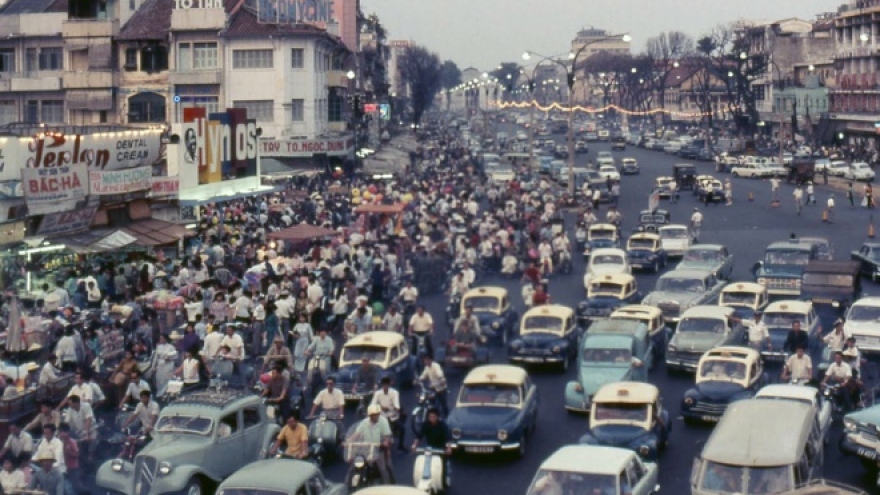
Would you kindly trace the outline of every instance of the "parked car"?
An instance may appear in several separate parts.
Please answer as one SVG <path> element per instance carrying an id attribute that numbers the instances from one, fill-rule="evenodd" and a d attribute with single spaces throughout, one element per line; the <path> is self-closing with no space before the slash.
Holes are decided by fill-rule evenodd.
<path id="1" fill-rule="evenodd" d="M 818 348 L 822 333 L 821 324 L 812 304 L 806 301 L 788 299 L 775 301 L 769 304 L 765 310 L 762 321 L 769 331 L 771 349 L 762 348 L 761 353 L 765 362 L 784 362 L 789 354 L 783 350 L 785 341 L 794 321 L 800 322 L 800 327 L 808 333 L 810 342 L 810 350 Z"/>
<path id="2" fill-rule="evenodd" d="M 753 398 L 759 389 L 768 382 L 760 355 L 757 351 L 746 347 L 720 346 L 709 350 L 700 358 L 695 377 L 695 386 L 685 392 L 679 410 L 687 423 L 702 422 L 718 422 L 730 404 L 740 400 Z"/>
<path id="3" fill-rule="evenodd" d="M 523 368 L 510 365 L 484 365 L 471 370 L 464 379 L 454 409 L 450 412 L 447 423 L 452 439 L 449 446 L 452 450 L 472 454 L 496 454 L 504 452 L 514 452 L 521 457 L 526 454 L 528 438 L 536 427 L 539 408 L 539 397 L 537 388 Z"/>
<path id="4" fill-rule="evenodd" d="M 860 273 L 864 276 L 869 278 L 874 282 L 880 281 L 880 243 L 874 242 L 866 242 L 856 251 L 851 252 L 851 259 L 860 263 Z"/>
<path id="5" fill-rule="evenodd" d="M 703 304 L 709 304 L 716 299 L 724 284 L 719 282 L 711 272 L 703 270 L 676 270 L 663 274 L 656 283 L 654 290 L 646 296 L 642 303 L 658 307 L 663 313 L 664 317 L 667 321 L 676 322 L 681 318 L 683 312 L 689 308 Z"/>
<path id="6" fill-rule="evenodd" d="M 501 287 L 493 286 L 485 286 L 471 289 L 462 296 L 460 314 L 464 314 L 466 307 L 471 306 L 474 314 L 479 320 L 481 333 L 488 338 L 506 345 L 509 339 L 515 331 L 518 320 L 518 315 L 516 311 L 511 305 L 507 290 Z"/>
<path id="7" fill-rule="evenodd" d="M 157 495 L 183 492 L 189 495 L 205 493 L 211 483 L 219 483 L 240 468 L 265 456 L 267 447 L 274 441 L 280 430 L 279 426 L 268 418 L 266 408 L 259 396 L 234 390 L 212 390 L 188 393 L 162 408 L 153 431 L 153 439 L 136 456 L 133 462 L 119 458 L 106 461 L 98 470 L 95 483 L 100 489 L 122 494 Z"/>
<path id="8" fill-rule="evenodd" d="M 268 459 L 251 463 L 236 471 L 217 487 L 216 495 L 243 495 L 260 494 L 283 495 L 348 495 L 347 485 L 330 482 L 323 477 L 320 467 L 311 462 L 283 457 L 275 459 Z"/>
<path id="9" fill-rule="evenodd" d="M 843 175 L 845 180 L 873 182 L 875 174 L 870 165 L 864 162 L 855 162 L 846 169 Z"/>
<path id="10" fill-rule="evenodd" d="M 671 224 L 660 227 L 658 232 L 661 239 L 661 245 L 670 258 L 675 257 L 682 257 L 686 251 L 691 245 L 693 240 L 688 226 L 680 224 Z"/>
<path id="11" fill-rule="evenodd" d="M 635 158 L 626 157 L 622 159 L 621 173 L 625 175 L 636 174 L 640 174 L 640 168 Z"/>
<path id="12" fill-rule="evenodd" d="M 609 274 L 592 277 L 586 285 L 586 300 L 577 305 L 577 319 L 579 324 L 584 327 L 600 319 L 607 318 L 616 309 L 621 306 L 638 302 L 642 297 L 637 287 L 636 279 L 631 274 L 624 273 L 620 274 Z"/>
<path id="13" fill-rule="evenodd" d="M 663 405 L 658 387 L 647 383 L 631 382 L 618 382 L 605 385 L 595 394 L 591 406 L 589 426 L 587 433 L 580 438 L 579 444 L 602 445 L 626 448 L 638 453 L 642 459 L 656 461 L 661 451 L 668 445 L 669 437 L 673 424 L 670 420 L 669 412 Z"/>
<path id="14" fill-rule="evenodd" d="M 662 240 L 658 234 L 646 232 L 642 232 L 631 235 L 627 241 L 627 255 L 631 268 L 648 269 L 656 273 L 666 266 L 668 259 L 667 253 L 662 246 Z"/>
<path id="15" fill-rule="evenodd" d="M 518 336 L 510 341 L 508 347 L 508 358 L 511 363 L 534 364 L 551 364 L 558 365 L 564 372 L 568 369 L 571 359 L 576 357 L 578 341 L 583 333 L 583 326 L 579 324 L 572 309 L 564 305 L 551 304 L 531 308 L 523 315 Z"/>
<path id="16" fill-rule="evenodd" d="M 716 244 L 700 244 L 692 246 L 686 250 L 682 257 L 681 262 L 677 265 L 676 270 L 706 270 L 711 272 L 716 278 L 724 280 L 729 280 L 732 274 L 734 263 L 734 258 L 724 245 Z"/>
<path id="17" fill-rule="evenodd" d="M 592 397 L 605 384 L 626 380 L 633 381 L 647 381 L 648 372 L 654 364 L 653 341 L 650 336 L 646 325 L 638 321 L 615 320 L 606 319 L 595 322 L 588 330 L 580 341 L 576 379 L 567 383 L 565 390 L 565 409 L 574 412 L 590 412 Z"/>
<path id="18" fill-rule="evenodd" d="M 719 296 L 718 304 L 722 306 L 734 308 L 734 316 L 740 319 L 749 321 L 753 319 L 755 312 L 763 311 L 769 302 L 769 296 L 766 287 L 756 283 L 748 282 L 736 282 L 727 285 L 723 288 Z"/>
<path id="19" fill-rule="evenodd" d="M 358 369 L 362 366 L 362 359 L 368 359 L 372 365 L 376 366 L 380 378 L 387 376 L 392 380 L 393 386 L 399 388 L 411 385 L 416 376 L 416 369 L 415 358 L 410 353 L 405 337 L 398 332 L 386 331 L 374 331 L 354 336 L 344 344 L 339 359 L 339 365 L 336 374 L 337 388 L 343 392 L 346 401 L 360 401 L 364 395 L 372 394 L 372 390 L 354 390 L 354 385 L 357 380 Z"/>
<path id="20" fill-rule="evenodd" d="M 684 312 L 675 333 L 670 340 L 666 352 L 667 371 L 681 370 L 686 371 L 693 371 L 697 368 L 698 362 L 705 352 L 716 347 L 740 345 L 745 344 L 746 335 L 743 326 L 729 319 L 733 314 L 733 308 L 717 306 L 704 305 L 693 307 Z"/>
<path id="21" fill-rule="evenodd" d="M 547 495 L 542 480 L 555 479 L 566 479 L 565 487 L 560 489 L 561 493 L 566 494 L 637 495 L 652 495 L 659 491 L 658 478 L 658 468 L 656 463 L 642 461 L 634 451 L 622 448 L 588 445 L 568 445 L 559 449 L 542 463 L 529 488 L 526 495 Z"/>

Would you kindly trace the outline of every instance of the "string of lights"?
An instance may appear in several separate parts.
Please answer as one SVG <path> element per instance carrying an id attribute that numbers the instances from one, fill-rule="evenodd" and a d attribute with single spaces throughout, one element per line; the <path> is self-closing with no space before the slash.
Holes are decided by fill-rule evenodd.
<path id="1" fill-rule="evenodd" d="M 553 110 L 557 110 L 565 112 L 574 111 L 582 112 L 590 114 L 603 113 L 610 110 L 614 110 L 628 116 L 649 116 L 659 114 L 666 114 L 690 118 L 710 116 L 710 112 L 685 112 L 672 110 L 661 108 L 657 108 L 641 111 L 635 111 L 626 109 L 614 104 L 610 104 L 600 107 L 584 107 L 579 105 L 572 107 L 565 106 L 555 102 L 549 105 L 544 106 L 539 104 L 535 99 L 530 102 L 503 102 L 498 104 L 498 108 L 515 108 L 519 109 L 528 108 L 532 106 L 541 111 L 545 112 Z"/>

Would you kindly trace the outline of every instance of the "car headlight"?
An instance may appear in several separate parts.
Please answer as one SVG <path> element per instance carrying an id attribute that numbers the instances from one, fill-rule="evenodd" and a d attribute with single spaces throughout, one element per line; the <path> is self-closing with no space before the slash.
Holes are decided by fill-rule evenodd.
<path id="1" fill-rule="evenodd" d="M 559 353 L 561 351 L 561 347 L 560 346 L 556 346 L 552 348 L 553 353 Z"/>
<path id="2" fill-rule="evenodd" d="M 507 440 L 508 436 L 508 432 L 505 430 L 498 430 L 497 435 L 499 441 L 503 441 Z"/>
<path id="3" fill-rule="evenodd" d="M 667 350 L 667 352 L 672 353 L 677 352 L 677 347 L 674 345 L 668 345 Z"/>
<path id="4" fill-rule="evenodd" d="M 684 402 L 686 405 L 691 406 L 694 404 L 694 399 L 690 397 L 686 397 L 685 399 L 684 397 Z"/>
<path id="5" fill-rule="evenodd" d="M 171 464 L 167 462 L 161 462 L 158 466 L 158 472 L 162 475 L 167 475 L 171 473 L 172 469 L 173 469 Z"/>
<path id="6" fill-rule="evenodd" d="M 462 433 L 461 429 L 457 428 L 455 428 L 451 430 L 451 435 L 453 439 L 460 439 L 462 434 Z"/>
<path id="7" fill-rule="evenodd" d="M 363 456 L 357 455 L 354 460 L 354 464 L 355 468 L 362 469 L 365 465 L 365 459 Z"/>
<path id="8" fill-rule="evenodd" d="M 578 311 L 584 312 L 587 308 L 587 304 L 586 302 L 582 302 L 578 304 Z"/>
<path id="9" fill-rule="evenodd" d="M 639 454 L 643 456 L 647 456 L 650 452 L 650 447 L 646 445 L 641 445 L 638 450 Z"/>
<path id="10" fill-rule="evenodd" d="M 761 277 L 757 279 L 757 283 L 761 285 L 766 285 L 767 283 L 767 279 L 762 277 Z"/>
<path id="11" fill-rule="evenodd" d="M 852 420 L 845 419 L 844 422 L 844 427 L 847 432 L 855 432 L 858 430 L 858 426 L 856 422 Z"/>
<path id="12" fill-rule="evenodd" d="M 831 305 L 833 308 L 837 308 L 840 307 L 840 302 L 835 300 L 836 301 L 832 301 Z"/>
<path id="13" fill-rule="evenodd" d="M 124 466 L 124 461 L 120 459 L 113 459 L 111 462 L 111 467 L 112 471 L 116 472 L 120 472 L 123 470 Z"/>
<path id="14" fill-rule="evenodd" d="M 492 326 L 493 329 L 496 329 L 500 328 L 500 323 L 496 321 L 497 322 L 493 322 L 491 326 Z"/>
<path id="15" fill-rule="evenodd" d="M 579 384 L 575 384 L 574 389 L 575 391 L 579 393 L 583 393 L 584 391 L 584 389 L 582 385 L 578 383 Z"/>

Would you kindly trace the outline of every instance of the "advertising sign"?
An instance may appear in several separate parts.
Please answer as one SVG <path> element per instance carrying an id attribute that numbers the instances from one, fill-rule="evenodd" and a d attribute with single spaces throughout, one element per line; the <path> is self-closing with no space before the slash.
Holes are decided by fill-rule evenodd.
<path id="1" fill-rule="evenodd" d="M 23 168 L 21 172 L 25 200 L 31 214 L 51 213 L 60 209 L 72 209 L 77 201 L 84 200 L 88 192 L 88 171 L 85 164 L 81 163 L 50 168 Z"/>
<path id="2" fill-rule="evenodd" d="M 260 140 L 260 151 L 261 157 L 308 157 L 314 154 L 325 154 L 329 156 L 344 156 L 350 153 L 354 147 L 354 140 L 351 138 L 330 138 L 326 139 L 294 139 L 280 140 L 272 139 Z"/>
<path id="3" fill-rule="evenodd" d="M 19 168 L 14 165 L 18 162 L 13 154 L 17 148 L 18 141 L 5 138 L 0 138 L 0 181 L 7 181 L 18 180 L 21 178 Z"/>
<path id="4" fill-rule="evenodd" d="M 76 232 L 82 230 L 87 230 L 90 226 L 97 212 L 98 206 L 93 206 L 71 211 L 46 214 L 43 218 L 36 233 L 39 236 L 44 236 Z"/>
<path id="5" fill-rule="evenodd" d="M 152 165 L 161 159 L 161 130 L 145 130 L 77 135 L 67 135 L 60 133 L 45 133 L 25 141 L 16 140 L 15 143 L 23 147 L 17 156 L 29 169 L 46 169 L 81 164 L 93 170 L 117 170 Z"/>
<path id="6" fill-rule="evenodd" d="M 274 24 L 310 24 L 322 27 L 336 20 L 333 0 L 257 0 L 257 13 L 259 22 Z"/>
<path id="7" fill-rule="evenodd" d="M 151 183 L 151 191 L 153 196 L 174 195 L 179 193 L 180 181 L 178 177 L 153 177 Z"/>
<path id="8" fill-rule="evenodd" d="M 390 105 L 388 104 L 379 104 L 379 107 L 380 119 L 385 121 L 390 120 Z"/>
<path id="9" fill-rule="evenodd" d="M 198 165 L 200 184 L 220 182 L 225 177 L 239 177 L 256 174 L 257 142 L 257 121 L 247 118 L 245 109 L 228 109 L 227 112 L 206 115 L 203 108 L 185 108 L 184 113 L 184 122 L 182 138 L 182 155 L 181 167 L 191 163 Z"/>
<path id="10" fill-rule="evenodd" d="M 102 195 L 125 194 L 136 191 L 151 189 L 152 184 L 151 180 L 152 176 L 152 171 L 151 167 L 140 167 L 131 169 L 111 171 L 89 171 L 90 187 L 90 191 L 92 195 Z"/>

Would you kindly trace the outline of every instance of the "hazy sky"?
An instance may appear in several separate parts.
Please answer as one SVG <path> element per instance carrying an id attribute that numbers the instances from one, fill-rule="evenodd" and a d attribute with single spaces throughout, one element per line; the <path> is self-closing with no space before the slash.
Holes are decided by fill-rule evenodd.
<path id="1" fill-rule="evenodd" d="M 390 39 L 410 39 L 435 51 L 444 59 L 452 59 L 463 69 L 470 66 L 483 70 L 491 69 L 504 61 L 520 61 L 523 51 L 530 50 L 547 55 L 555 55 L 568 52 L 571 40 L 580 28 L 592 26 L 616 33 L 630 32 L 635 50 L 643 50 L 646 39 L 663 31 L 681 30 L 696 38 L 718 24 L 740 19 L 777 20 L 793 17 L 811 20 L 820 12 L 836 11 L 838 5 L 850 0 L 360 0 L 364 14 L 377 13 L 390 34 Z"/>

